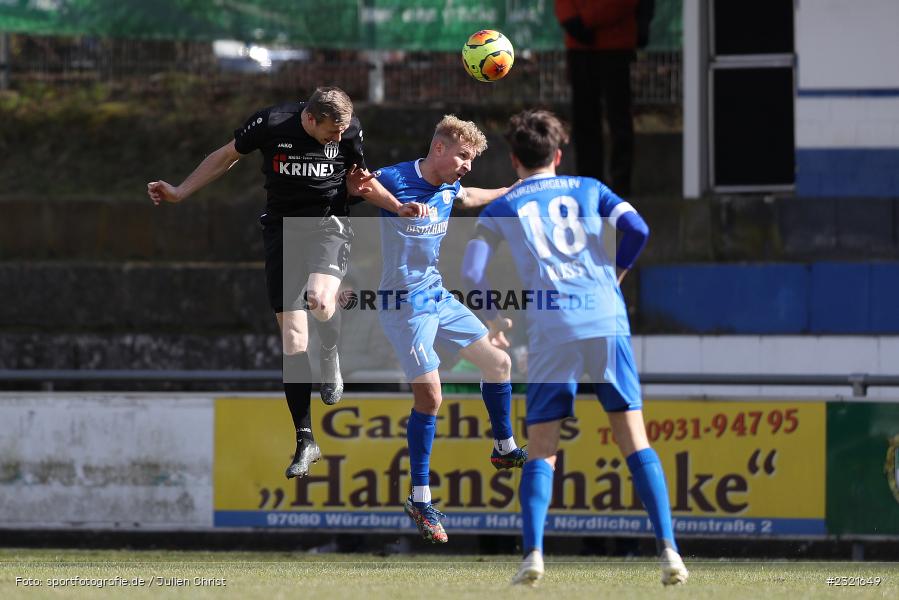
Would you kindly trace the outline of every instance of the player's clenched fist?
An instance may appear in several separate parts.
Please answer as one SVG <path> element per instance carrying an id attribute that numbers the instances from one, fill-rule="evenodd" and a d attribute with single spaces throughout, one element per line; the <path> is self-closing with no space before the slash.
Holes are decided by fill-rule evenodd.
<path id="1" fill-rule="evenodd" d="M 414 202 L 409 202 L 404 204 L 403 204 L 399 210 L 398 215 L 402 217 L 419 218 L 424 217 L 428 215 L 428 208 L 425 204 Z"/>
<path id="2" fill-rule="evenodd" d="M 160 180 L 148 183 L 147 186 L 148 194 L 155 205 L 159 205 L 162 201 L 174 203 L 180 202 L 183 198 L 177 193 L 177 189 L 169 183 Z"/>

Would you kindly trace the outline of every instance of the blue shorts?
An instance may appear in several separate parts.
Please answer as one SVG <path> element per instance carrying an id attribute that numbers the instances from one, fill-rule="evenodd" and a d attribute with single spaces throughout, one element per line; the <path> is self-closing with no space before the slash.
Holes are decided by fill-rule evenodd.
<path id="1" fill-rule="evenodd" d="M 379 310 L 379 317 L 384 331 L 394 348 L 408 381 L 438 368 L 441 362 L 434 347 L 442 351 L 458 352 L 486 335 L 488 329 L 472 312 L 442 287 L 434 287 L 423 292 L 414 299 L 403 303 L 399 309 Z"/>
<path id="2" fill-rule="evenodd" d="M 528 355 L 528 379 L 526 424 L 534 424 L 553 421 L 574 416 L 574 402 L 579 378 L 586 371 L 594 385 L 595 392 L 606 412 L 617 412 L 642 409 L 640 384 L 629 336 L 615 336 L 572 341 L 555 347 L 531 349 Z"/>

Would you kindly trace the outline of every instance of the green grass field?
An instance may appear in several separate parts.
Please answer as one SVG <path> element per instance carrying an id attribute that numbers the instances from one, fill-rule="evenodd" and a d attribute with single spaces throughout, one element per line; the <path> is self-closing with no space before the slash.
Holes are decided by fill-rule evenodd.
<path id="1" fill-rule="evenodd" d="M 658 582 L 658 570 L 654 562 L 558 557 L 547 557 L 547 576 L 538 589 L 510 588 L 508 581 L 517 569 L 518 557 L 506 556 L 474 557 L 390 556 L 256 552 L 207 552 L 40 550 L 1 549 L 0 554 L 0 598 L 26 598 L 147 597 L 159 595 L 196 598 L 219 597 L 282 599 L 350 598 L 362 600 L 412 598 L 459 600 L 473 598 L 561 598 L 702 598 L 734 600 L 740 598 L 786 599 L 843 597 L 860 598 L 899 598 L 899 563 L 890 563 L 686 560 L 692 575 L 687 585 L 664 590 Z M 144 578 L 144 587 L 97 588 L 73 583 L 51 589 L 49 580 L 75 578 Z M 880 585 L 828 586 L 827 577 L 881 577 Z M 156 578 L 188 580 L 188 586 L 160 585 Z M 193 578 L 224 581 L 226 586 L 198 585 Z M 17 583 L 16 577 L 40 580 L 40 587 Z"/>

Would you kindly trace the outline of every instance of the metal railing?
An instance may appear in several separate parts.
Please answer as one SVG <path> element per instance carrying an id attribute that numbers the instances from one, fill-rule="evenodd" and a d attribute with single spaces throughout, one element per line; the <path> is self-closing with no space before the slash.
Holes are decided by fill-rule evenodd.
<path id="1" fill-rule="evenodd" d="M 76 382 L 268 382 L 281 380 L 282 374 L 281 370 L 89 370 L 67 369 L 26 369 L 22 370 L 0 370 L 0 384 L 17 383 L 40 383 L 45 390 L 52 390 L 55 383 Z M 640 376 L 643 385 L 723 385 L 851 387 L 853 397 L 865 397 L 869 387 L 899 387 L 899 375 L 876 375 L 864 373 L 837 375 L 793 374 L 714 374 L 692 373 L 645 373 Z M 398 370 L 361 370 L 346 374 L 345 381 L 352 384 L 406 384 L 404 373 Z M 442 383 L 472 383 L 473 377 L 472 373 L 445 372 L 440 374 Z"/>

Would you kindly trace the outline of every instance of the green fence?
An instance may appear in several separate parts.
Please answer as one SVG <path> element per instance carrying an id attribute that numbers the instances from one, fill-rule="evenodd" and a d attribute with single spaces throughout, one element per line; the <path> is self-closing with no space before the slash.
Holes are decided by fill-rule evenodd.
<path id="1" fill-rule="evenodd" d="M 481 28 L 501 29 L 520 49 L 549 50 L 562 48 L 562 35 L 554 14 L 554 0 L 128 0 L 1 0 L 0 5 L 0 31 L 46 35 L 92 35 L 100 37 L 203 40 L 232 39 L 321 48 L 457 51 L 470 34 Z M 651 50 L 679 50 L 681 45 L 681 0 L 656 0 L 656 16 L 652 24 Z"/>

